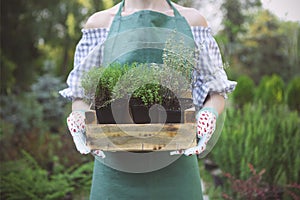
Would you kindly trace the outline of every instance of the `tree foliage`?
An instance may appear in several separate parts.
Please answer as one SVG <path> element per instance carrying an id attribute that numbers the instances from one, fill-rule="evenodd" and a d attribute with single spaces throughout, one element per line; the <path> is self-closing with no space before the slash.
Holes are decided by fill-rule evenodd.
<path id="1" fill-rule="evenodd" d="M 254 7 L 260 7 L 261 5 L 260 0 L 225 0 L 222 5 L 222 9 L 224 13 L 223 24 L 224 27 L 222 31 L 225 36 L 226 36 L 228 44 L 232 44 L 236 42 L 238 38 L 239 37 L 237 37 L 239 33 L 243 33 L 245 30 L 243 26 L 243 25 L 247 19 L 247 15 L 248 13 L 246 11 Z"/>
<path id="2" fill-rule="evenodd" d="M 240 30 L 241 29 L 241 25 L 244 23 L 245 17 L 242 12 L 241 6 L 242 8 L 241 2 L 238 0 L 227 0 L 222 4 L 225 16 L 223 20 L 224 26 L 224 31 L 228 38 L 229 43 L 235 42 L 236 40 L 236 36 Z"/>
<path id="3" fill-rule="evenodd" d="M 300 37 L 300 25 L 298 22 L 282 21 L 269 11 L 262 8 L 260 0 L 225 0 L 222 6 L 224 14 L 223 25 L 224 27 L 222 31 L 218 34 L 217 39 L 221 44 L 223 55 L 227 61 L 229 61 L 232 67 L 232 74 L 238 76 L 242 74 L 245 74 L 251 77 L 255 82 L 257 84 L 263 76 L 268 75 L 277 74 L 282 77 L 285 82 L 289 81 L 294 76 L 300 74 L 299 66 L 300 66 L 299 58 L 300 54 L 300 45 L 299 41 Z"/>
<path id="4" fill-rule="evenodd" d="M 241 44 L 237 54 L 243 66 L 248 69 L 249 75 L 258 83 L 262 76 L 266 75 L 279 74 L 286 82 L 295 75 L 300 73 L 299 67 L 300 63 L 297 58 L 300 54 L 298 40 L 300 34 L 299 33 L 300 27 L 298 23 L 286 22 L 279 21 L 274 15 L 267 11 L 262 11 L 256 14 L 256 15 L 250 23 L 248 23 L 247 31 L 244 35 L 240 37 Z"/>
<path id="5" fill-rule="evenodd" d="M 26 88 L 32 80 L 34 76 L 33 76 L 32 72 L 36 72 L 38 69 L 39 62 L 37 58 L 40 56 L 36 45 L 38 33 L 36 30 L 37 26 L 34 19 L 36 17 L 35 12 L 31 12 L 30 4 L 23 0 L 13 0 L 1 2 L 1 27 L 0 31 L 1 37 L 1 92 L 7 92 L 16 85 L 20 85 L 21 88 Z M 35 7 L 39 7 L 40 3 L 36 0 L 37 5 Z"/>
<path id="6" fill-rule="evenodd" d="M 231 76 L 236 76 L 243 73 L 237 58 L 236 55 L 239 48 L 240 44 L 239 36 L 244 34 L 248 29 L 243 25 L 250 20 L 249 15 L 250 14 L 261 8 L 261 4 L 260 0 L 223 0 L 223 3 L 221 4 L 221 8 L 223 12 L 223 17 L 222 21 L 223 29 L 216 36 L 217 41 L 220 45 L 223 56 L 225 61 L 229 63 L 232 67 L 229 74 Z M 233 77 L 236 78 L 238 77 Z"/>
<path id="7" fill-rule="evenodd" d="M 29 89 L 36 77 L 44 73 L 53 73 L 59 76 L 66 76 L 72 67 L 73 58 L 75 46 L 81 36 L 80 30 L 87 19 L 88 16 L 95 12 L 111 6 L 120 1 L 107 0 L 103 1 L 93 0 L 60 0 L 44 1 L 32 0 L 28 1 L 22 0 L 1 1 L 1 27 L 0 31 L 1 37 L 1 94 L 15 93 Z"/>

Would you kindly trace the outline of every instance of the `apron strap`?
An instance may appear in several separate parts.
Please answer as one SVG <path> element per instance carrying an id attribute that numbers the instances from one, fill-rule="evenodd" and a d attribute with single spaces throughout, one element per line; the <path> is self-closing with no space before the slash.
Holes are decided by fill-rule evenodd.
<path id="1" fill-rule="evenodd" d="M 176 17 L 181 17 L 180 13 L 179 12 L 173 5 L 170 0 L 166 0 L 173 10 L 175 18 Z M 125 0 L 122 0 L 121 5 L 120 3 L 119 9 L 116 15 L 117 16 L 121 16 L 122 10 L 124 6 L 125 2 Z"/>
<path id="2" fill-rule="evenodd" d="M 170 0 L 167 0 L 168 4 L 170 5 L 173 10 L 175 18 L 176 17 L 182 16 L 181 15 L 179 12 L 174 6 L 171 2 Z"/>
<path id="3" fill-rule="evenodd" d="M 125 0 L 122 0 L 121 4 L 120 4 L 118 12 L 117 11 L 116 16 L 121 16 L 121 13 L 124 6 Z"/>

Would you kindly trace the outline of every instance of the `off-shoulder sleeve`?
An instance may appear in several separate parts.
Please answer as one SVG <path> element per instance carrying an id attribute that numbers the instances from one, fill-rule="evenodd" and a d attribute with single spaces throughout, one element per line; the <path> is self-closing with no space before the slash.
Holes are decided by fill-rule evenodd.
<path id="1" fill-rule="evenodd" d="M 68 88 L 60 91 L 59 92 L 62 96 L 70 100 L 73 100 L 77 98 L 84 98 L 84 92 L 81 86 L 81 81 L 82 75 L 93 67 L 99 67 L 102 60 L 102 45 L 107 36 L 107 29 L 102 29 L 82 29 L 82 37 L 78 43 L 75 50 L 74 59 L 74 66 L 72 70 L 69 74 L 67 80 Z"/>
<path id="2" fill-rule="evenodd" d="M 222 95 L 227 98 L 226 94 L 233 91 L 237 83 L 233 81 L 228 80 L 223 64 L 222 59 L 218 45 L 211 33 L 211 29 L 207 27 L 192 27 L 194 38 L 196 45 L 198 57 L 197 61 L 198 61 L 193 73 L 192 91 L 193 99 L 196 109 L 201 109 L 207 96 L 212 93 L 217 93 Z"/>

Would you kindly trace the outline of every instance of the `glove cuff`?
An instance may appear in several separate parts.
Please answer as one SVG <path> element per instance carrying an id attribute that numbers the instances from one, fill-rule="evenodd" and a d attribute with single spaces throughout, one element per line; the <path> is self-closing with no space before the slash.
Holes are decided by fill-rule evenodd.
<path id="1" fill-rule="evenodd" d="M 201 111 L 208 111 L 214 114 L 216 118 L 218 118 L 218 114 L 219 115 L 216 109 L 212 107 L 206 107 L 202 108 L 197 114 L 196 117 L 197 120 Z"/>

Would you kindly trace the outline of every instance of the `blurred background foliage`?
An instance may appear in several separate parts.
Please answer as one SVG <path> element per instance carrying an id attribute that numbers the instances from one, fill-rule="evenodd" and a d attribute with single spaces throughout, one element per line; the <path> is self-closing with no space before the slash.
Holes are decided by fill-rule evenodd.
<path id="1" fill-rule="evenodd" d="M 58 90 L 64 88 L 66 78 L 72 67 L 75 46 L 81 36 L 80 30 L 87 19 L 92 13 L 115 5 L 121 0 L 55 0 L 49 1 L 27 0 L 2 0 L 1 5 L 1 29 L 0 68 L 1 72 L 0 111 L 0 148 L 1 156 L 0 199 L 88 199 L 92 168 L 92 156 L 82 156 L 76 151 L 71 137 L 68 133 L 65 122 L 66 116 L 70 111 L 70 104 L 58 96 Z M 222 7 L 223 17 L 222 28 L 215 35 L 221 50 L 229 78 L 238 81 L 238 85 L 233 94 L 229 96 L 228 112 L 225 126 L 220 141 L 209 157 L 219 166 L 222 171 L 230 174 L 238 179 L 245 180 L 253 175 L 248 168 L 249 162 L 258 170 L 266 169 L 259 185 L 277 186 L 281 189 L 290 184 L 299 183 L 300 179 L 299 131 L 300 93 L 300 41 L 300 22 L 282 21 L 267 10 L 262 9 L 260 0 L 223 0 Z M 233 199 L 244 198 L 243 194 L 238 194 L 229 184 L 233 182 L 224 180 L 225 184 L 222 190 L 209 187 L 213 194 L 212 199 L 217 199 L 215 191 L 221 191 L 220 195 L 225 193 L 234 197 Z M 178 0 L 181 5 L 194 6 L 198 1 Z"/>

